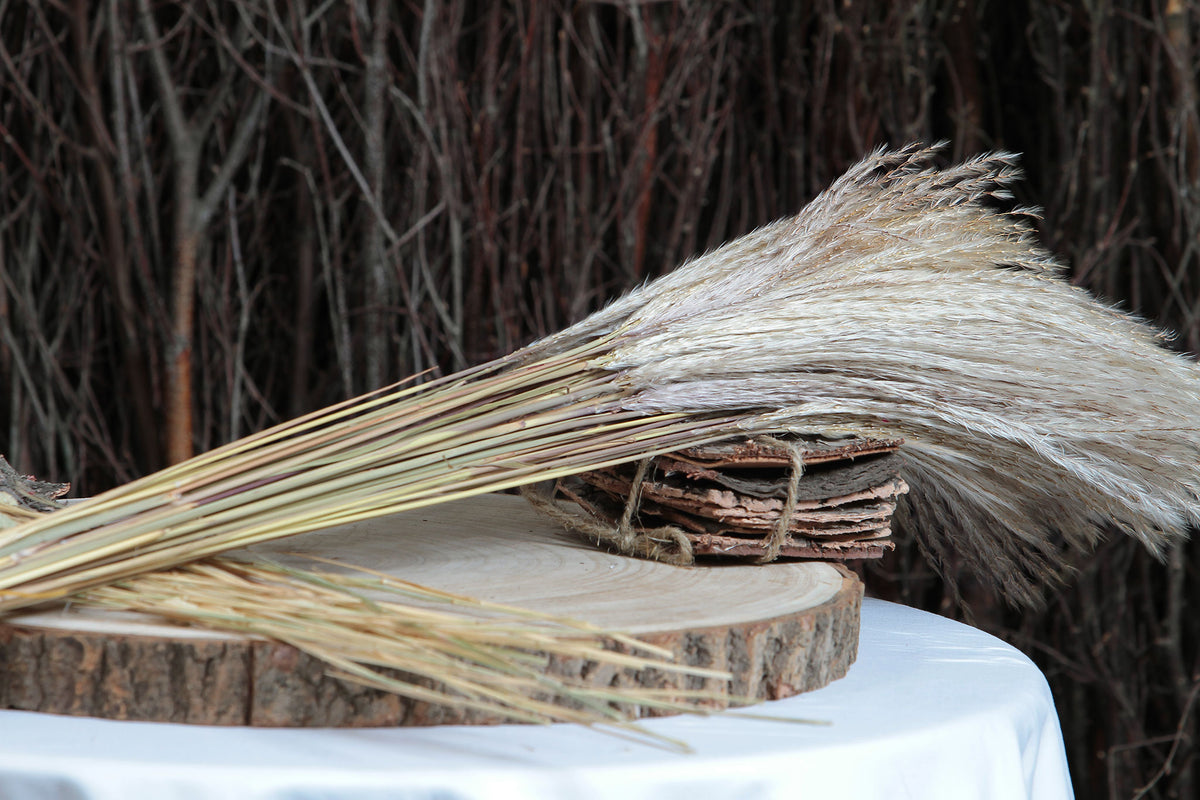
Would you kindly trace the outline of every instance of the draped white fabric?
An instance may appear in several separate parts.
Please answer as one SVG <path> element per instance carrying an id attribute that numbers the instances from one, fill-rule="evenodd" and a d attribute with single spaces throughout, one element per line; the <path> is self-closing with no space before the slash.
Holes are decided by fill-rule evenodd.
<path id="1" fill-rule="evenodd" d="M 867 599 L 863 608 L 859 657 L 846 677 L 817 692 L 752 708 L 758 714 L 823 721 L 816 724 L 749 719 L 728 714 L 650 720 L 644 724 L 653 731 L 688 742 L 693 752 L 681 754 L 570 725 L 337 730 L 319 729 L 242 729 L 109 721 L 0 710 L 0 796 L 8 800 L 125 800 L 129 798 L 323 800 L 565 798 L 618 800 L 800 798 L 962 800 L 1058 799 L 1072 797 L 1059 724 L 1045 678 L 1021 652 L 974 628 L 901 606 Z"/>

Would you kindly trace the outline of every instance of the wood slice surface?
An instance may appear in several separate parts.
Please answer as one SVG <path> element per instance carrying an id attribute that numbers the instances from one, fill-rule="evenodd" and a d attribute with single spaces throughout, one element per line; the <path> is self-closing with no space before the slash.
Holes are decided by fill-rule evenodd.
<path id="1" fill-rule="evenodd" d="M 586 621 L 630 633 L 673 651 L 682 663 L 731 671 L 734 682 L 708 685 L 737 697 L 776 699 L 818 688 L 845 674 L 857 652 L 862 585 L 847 569 L 823 562 L 677 567 L 605 553 L 579 540 L 538 515 L 519 497 L 491 494 L 260 545 L 253 550 L 311 568 L 303 553 L 368 567 L 435 588 Z M 282 726 L 362 726 L 491 723 L 503 720 L 483 713 L 410 700 L 331 678 L 322 662 L 282 643 L 162 623 L 152 617 L 67 607 L 7 617 L 0 622 L 0 707 L 111 718 L 227 725 Z M 653 670 L 620 671 L 577 660 L 551 662 L 550 671 L 600 685 L 638 685 L 657 688 L 700 687 L 705 685 Z"/>

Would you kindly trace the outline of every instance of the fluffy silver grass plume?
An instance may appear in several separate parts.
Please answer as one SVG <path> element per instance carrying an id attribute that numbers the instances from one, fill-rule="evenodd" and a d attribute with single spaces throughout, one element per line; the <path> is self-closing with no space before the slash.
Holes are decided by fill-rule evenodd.
<path id="1" fill-rule="evenodd" d="M 1112 522 L 1157 552 L 1200 517 L 1200 368 L 1160 346 L 1158 333 L 1064 281 L 1062 266 L 1035 242 L 1030 210 L 998 211 L 994 199 L 1010 200 L 1006 186 L 1019 176 L 1012 154 L 992 153 L 943 170 L 930 164 L 938 148 L 911 146 L 894 152 L 877 151 L 847 172 L 802 211 L 698 258 L 533 348 L 564 348 L 583 340 L 612 336 L 616 346 L 599 362 L 636 390 L 625 406 L 637 411 L 749 412 L 745 429 L 904 438 L 905 478 L 912 488 L 900 521 L 916 531 L 940 566 L 952 552 L 1017 601 L 1035 601 L 1039 583 L 1058 574 L 1064 547 L 1091 548 L 1103 527 Z"/>

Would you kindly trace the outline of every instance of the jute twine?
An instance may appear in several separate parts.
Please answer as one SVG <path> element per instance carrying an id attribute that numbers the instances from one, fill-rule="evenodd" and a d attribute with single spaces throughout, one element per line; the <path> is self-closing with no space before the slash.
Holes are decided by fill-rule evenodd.
<path id="1" fill-rule="evenodd" d="M 677 526 L 667 525 L 650 528 L 637 528 L 634 524 L 640 508 L 643 486 L 652 466 L 652 459 L 648 458 L 638 462 L 621 517 L 614 523 L 584 511 L 569 511 L 556 503 L 557 483 L 548 488 L 536 485 L 522 487 L 521 493 L 536 510 L 567 528 L 597 541 L 611 546 L 619 552 L 678 565 L 691 565 L 695 560 L 692 544 L 687 532 Z M 800 480 L 804 474 L 803 449 L 796 443 L 763 436 L 759 439 L 788 452 L 790 461 L 789 480 L 784 505 L 779 517 L 765 541 L 766 549 L 756 562 L 767 563 L 776 560 L 787 540 L 798 502 Z"/>
<path id="2" fill-rule="evenodd" d="M 643 459 L 638 465 L 622 515 L 615 525 L 583 511 L 575 512 L 564 509 L 553 500 L 556 488 L 546 494 L 531 486 L 522 487 L 521 492 L 535 509 L 570 529 L 613 547 L 623 554 L 638 556 L 681 566 L 693 564 L 695 559 L 690 539 L 681 528 L 669 525 L 646 529 L 636 529 L 633 523 L 640 505 L 642 486 L 651 465 L 651 459 Z"/>
<path id="3" fill-rule="evenodd" d="M 759 564 L 777 560 L 782 547 L 786 542 L 798 502 L 799 484 L 804 474 L 803 452 L 798 443 L 765 436 L 760 438 L 768 443 L 786 451 L 789 455 L 790 469 L 787 493 L 783 509 L 767 541 L 767 549 L 758 560 Z"/>

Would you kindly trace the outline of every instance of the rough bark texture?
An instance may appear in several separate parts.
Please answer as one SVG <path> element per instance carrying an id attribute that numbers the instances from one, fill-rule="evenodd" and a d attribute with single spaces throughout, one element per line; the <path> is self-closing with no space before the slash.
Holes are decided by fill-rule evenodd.
<path id="1" fill-rule="evenodd" d="M 152 720 L 214 724 L 243 724 L 248 720 L 246 700 L 253 696 L 250 677 L 253 652 L 249 642 L 114 636 L 107 634 L 0 626 L 0 707 L 119 719 Z"/>

